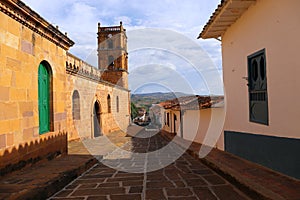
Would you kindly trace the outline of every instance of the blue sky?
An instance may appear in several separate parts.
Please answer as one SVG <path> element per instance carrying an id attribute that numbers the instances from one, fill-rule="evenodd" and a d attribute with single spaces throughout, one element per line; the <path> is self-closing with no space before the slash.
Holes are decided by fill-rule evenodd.
<path id="1" fill-rule="evenodd" d="M 167 90 L 201 94 L 209 93 L 220 94 L 224 92 L 221 84 L 214 79 L 221 79 L 221 45 L 219 41 L 213 39 L 205 40 L 196 40 L 197 36 L 204 26 L 212 13 L 217 7 L 219 0 L 190 0 L 186 1 L 178 0 L 161 0 L 159 1 L 139 0 L 52 0 L 22 0 L 30 7 L 55 26 L 57 25 L 62 32 L 67 32 L 69 37 L 76 43 L 70 50 L 71 53 L 89 62 L 92 53 L 96 51 L 97 39 L 96 35 L 97 29 L 97 23 L 100 22 L 102 26 L 118 25 L 121 20 L 128 33 L 129 59 L 129 83 L 131 91 L 146 92 L 156 92 L 157 88 L 170 88 Z M 165 45 L 157 44 L 162 49 L 157 49 L 154 44 L 151 49 L 140 44 L 138 45 L 146 47 L 138 51 L 135 49 L 130 49 L 130 43 L 134 43 L 135 36 L 142 32 L 143 28 L 150 28 L 154 36 L 149 39 L 149 34 L 144 34 L 144 40 L 157 40 L 158 35 L 157 32 L 161 30 L 166 30 L 165 34 L 170 34 L 179 39 L 173 40 L 171 44 L 181 41 L 181 46 L 175 44 L 177 49 L 172 48 L 166 41 Z M 217 86 L 207 86 L 215 83 L 218 82 Z M 198 55 L 198 58 L 192 55 L 192 53 Z M 141 82 L 147 77 L 147 82 Z M 184 46 L 185 49 L 179 49 Z M 135 80 L 141 79 L 139 82 Z"/>

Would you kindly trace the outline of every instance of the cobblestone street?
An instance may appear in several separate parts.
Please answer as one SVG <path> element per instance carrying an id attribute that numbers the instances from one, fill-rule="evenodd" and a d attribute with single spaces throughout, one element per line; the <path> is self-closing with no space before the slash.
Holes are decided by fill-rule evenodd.
<path id="1" fill-rule="evenodd" d="M 198 199 L 222 199 L 231 200 L 235 199 L 240 200 L 249 198 L 236 188 L 199 161 L 188 154 L 174 144 L 170 143 L 160 135 L 150 131 L 142 131 L 135 137 L 133 137 L 119 148 L 117 148 L 103 156 L 98 164 L 94 165 L 91 169 L 68 185 L 49 199 L 100 199 L 109 199 L 113 200 L 118 199 L 126 200 L 143 199 L 185 199 L 189 200 Z M 93 151 L 101 149 L 98 145 Z"/>

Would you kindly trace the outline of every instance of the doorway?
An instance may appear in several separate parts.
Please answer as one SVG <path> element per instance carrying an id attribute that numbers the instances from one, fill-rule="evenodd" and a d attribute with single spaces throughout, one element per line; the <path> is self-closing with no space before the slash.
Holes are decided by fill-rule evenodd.
<path id="1" fill-rule="evenodd" d="M 94 124 L 93 129 L 94 129 L 93 132 L 94 132 L 93 136 L 96 137 L 103 135 L 101 133 L 101 118 L 100 113 L 101 115 L 100 103 L 97 101 L 95 101 L 93 111 L 93 126 Z"/>
<path id="2" fill-rule="evenodd" d="M 52 71 L 50 65 L 46 61 L 42 61 L 39 66 L 38 71 L 38 100 L 39 122 L 39 134 L 43 134 L 53 130 L 53 104 L 52 83 Z"/>
<path id="3" fill-rule="evenodd" d="M 174 118 L 173 123 L 174 121 L 173 125 L 175 135 L 176 133 L 176 126 L 177 116 L 174 114 L 173 113 L 174 117 L 173 120 Z"/>

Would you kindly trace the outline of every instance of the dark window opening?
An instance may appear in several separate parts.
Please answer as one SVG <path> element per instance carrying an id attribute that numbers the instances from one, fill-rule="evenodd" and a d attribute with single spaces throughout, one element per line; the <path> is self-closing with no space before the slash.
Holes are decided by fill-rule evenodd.
<path id="1" fill-rule="evenodd" d="M 116 100 L 116 111 L 119 112 L 119 97 L 117 95 Z"/>
<path id="2" fill-rule="evenodd" d="M 169 113 L 167 113 L 167 124 L 169 127 Z"/>
<path id="3" fill-rule="evenodd" d="M 108 59 L 108 67 L 110 70 L 114 69 L 114 57 L 113 56 L 109 56 Z"/>
<path id="4" fill-rule="evenodd" d="M 174 113 L 173 116 L 174 114 L 174 120 L 173 124 L 174 128 L 173 126 L 174 131 L 172 132 L 176 133 L 176 125 L 177 117 Z"/>
<path id="5" fill-rule="evenodd" d="M 109 94 L 107 97 L 107 101 L 108 113 L 111 113 L 111 98 Z"/>

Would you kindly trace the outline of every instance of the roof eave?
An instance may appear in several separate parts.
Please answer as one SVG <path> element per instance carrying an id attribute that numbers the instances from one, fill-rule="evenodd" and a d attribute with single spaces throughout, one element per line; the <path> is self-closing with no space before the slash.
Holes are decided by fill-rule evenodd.
<path id="1" fill-rule="evenodd" d="M 256 2 L 256 0 L 222 0 L 218 7 L 215 11 L 211 16 L 209 20 L 204 27 L 202 31 L 197 38 L 198 39 L 218 38 L 222 36 L 230 26 L 236 22 L 244 13 L 248 8 Z"/>

